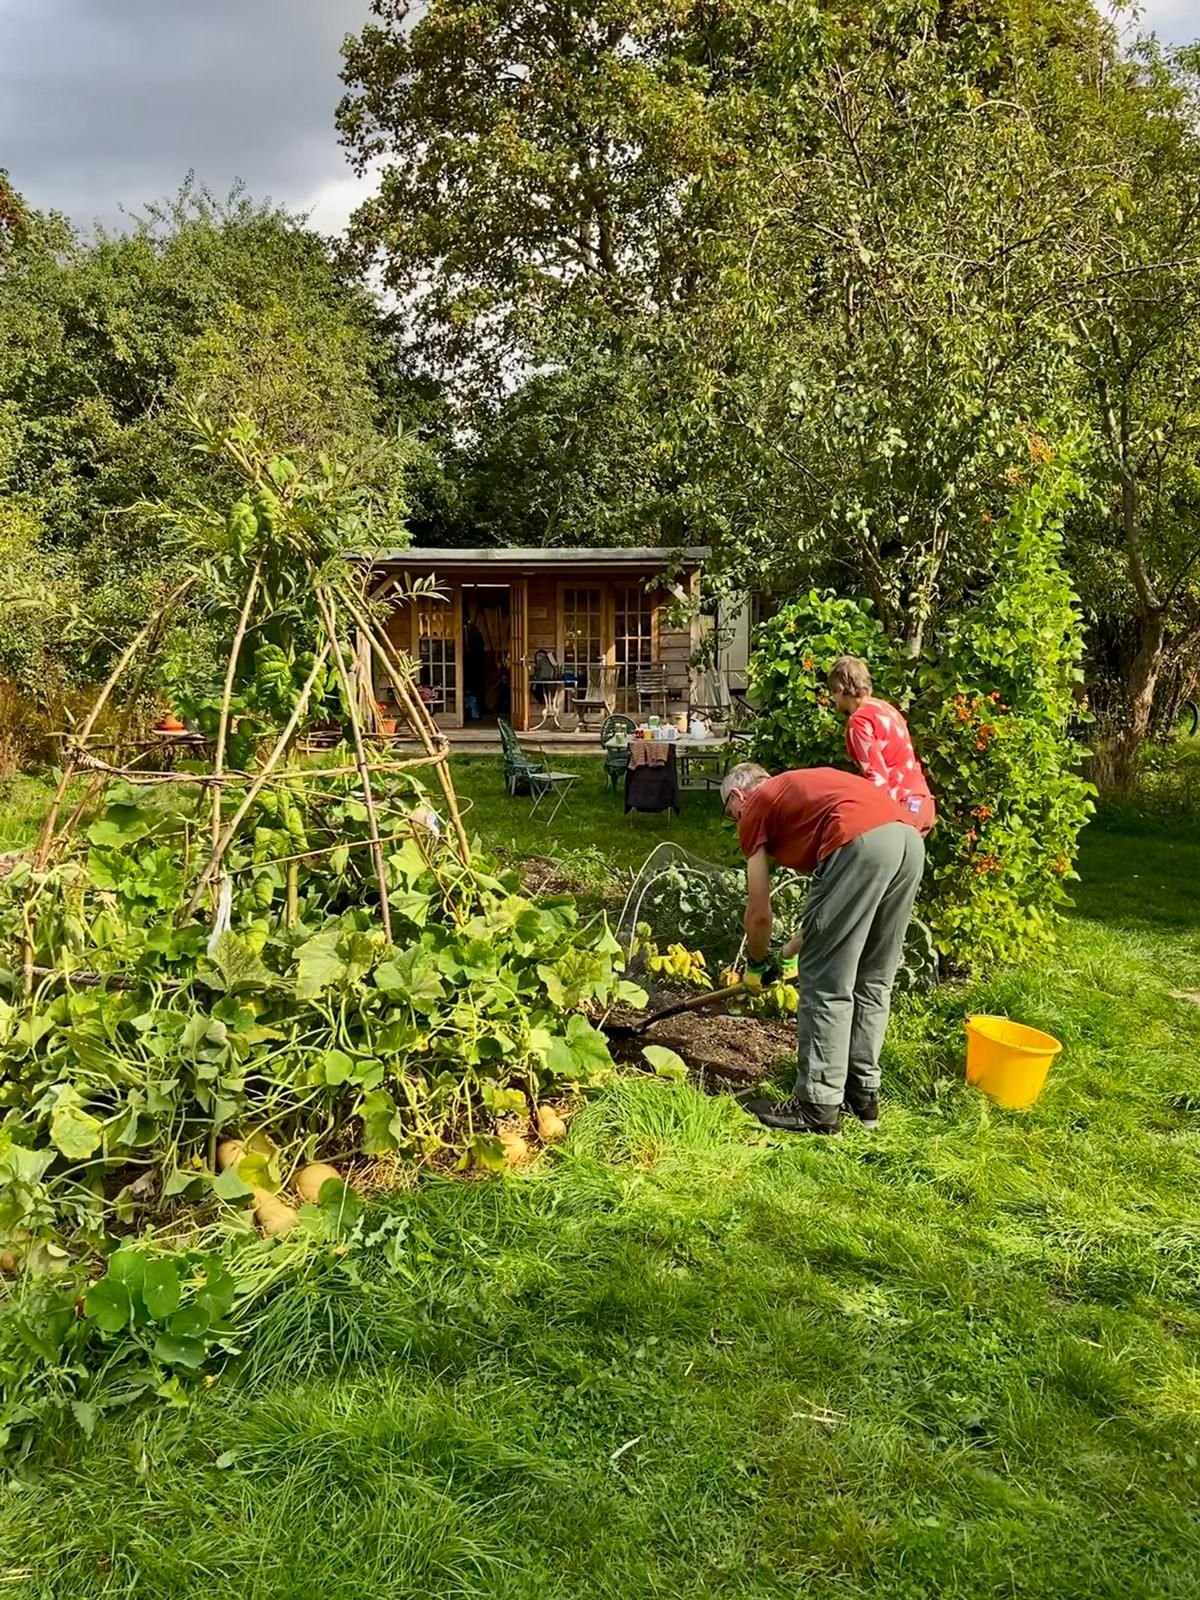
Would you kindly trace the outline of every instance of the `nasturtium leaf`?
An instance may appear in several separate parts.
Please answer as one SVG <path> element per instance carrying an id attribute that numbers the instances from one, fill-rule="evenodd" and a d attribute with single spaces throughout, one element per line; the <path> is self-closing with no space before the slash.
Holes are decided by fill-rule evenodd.
<path id="1" fill-rule="evenodd" d="M 171 1318 L 168 1331 L 176 1337 L 189 1338 L 199 1338 L 209 1330 L 211 1319 L 208 1308 L 198 1300 L 177 1310 Z"/>
<path id="2" fill-rule="evenodd" d="M 106 1276 L 110 1281 L 122 1284 L 127 1287 L 132 1295 L 140 1297 L 148 1258 L 137 1248 L 126 1247 L 117 1251 L 109 1258 Z"/>
<path id="3" fill-rule="evenodd" d="M 152 1260 L 146 1264 L 142 1288 L 142 1299 L 147 1313 L 154 1321 L 164 1321 L 177 1311 L 180 1301 L 180 1283 L 178 1271 L 174 1263 L 168 1260 Z"/>
<path id="4" fill-rule="evenodd" d="M 197 1370 L 203 1363 L 205 1352 L 205 1345 L 201 1339 L 180 1337 L 170 1332 L 163 1332 L 158 1335 L 154 1345 L 154 1354 L 157 1359 L 170 1366 L 181 1366 L 190 1370 Z"/>
<path id="5" fill-rule="evenodd" d="M 103 1141 L 103 1126 L 99 1120 L 78 1106 L 70 1104 L 57 1106 L 52 1114 L 50 1133 L 52 1143 L 65 1156 L 73 1160 L 85 1160 L 94 1154 L 100 1147 Z"/>
<path id="6" fill-rule="evenodd" d="M 232 1306 L 236 1295 L 235 1281 L 218 1254 L 212 1252 L 203 1259 L 200 1269 L 203 1276 L 192 1303 L 206 1311 L 212 1322 L 216 1322 L 226 1315 Z"/>
<path id="7" fill-rule="evenodd" d="M 118 1333 L 127 1327 L 131 1321 L 133 1308 L 131 1295 L 127 1286 L 106 1276 L 90 1287 L 84 1299 L 84 1315 L 103 1331 L 109 1333 Z"/>

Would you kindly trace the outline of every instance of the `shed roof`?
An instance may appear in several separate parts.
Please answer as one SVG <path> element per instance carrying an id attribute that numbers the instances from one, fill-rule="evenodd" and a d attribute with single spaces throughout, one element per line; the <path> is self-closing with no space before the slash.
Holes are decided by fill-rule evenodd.
<path id="1" fill-rule="evenodd" d="M 671 565 L 696 567 L 710 556 L 710 547 L 674 548 L 663 547 L 593 548 L 561 547 L 509 547 L 453 548 L 411 547 L 384 552 L 375 558 L 376 565 L 427 566 L 490 569 L 512 567 L 528 570 L 586 566 L 626 566 L 659 567 Z"/>

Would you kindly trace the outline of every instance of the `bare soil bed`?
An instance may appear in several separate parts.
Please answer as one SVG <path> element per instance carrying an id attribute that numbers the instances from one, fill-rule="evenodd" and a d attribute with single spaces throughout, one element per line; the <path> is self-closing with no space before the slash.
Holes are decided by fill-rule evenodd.
<path id="1" fill-rule="evenodd" d="M 611 1038 L 610 1043 L 615 1058 L 631 1062 L 639 1062 L 644 1044 L 662 1045 L 675 1051 L 688 1065 L 700 1085 L 711 1092 L 738 1091 L 772 1076 L 781 1063 L 794 1061 L 796 1048 L 794 1023 L 782 1020 L 767 1020 L 706 1009 L 683 1013 L 657 1023 L 637 1036 Z M 637 1013 L 623 1011 L 610 1019 L 619 1025 L 638 1021 Z M 668 1003 L 672 996 L 655 995 L 657 1005 Z"/>

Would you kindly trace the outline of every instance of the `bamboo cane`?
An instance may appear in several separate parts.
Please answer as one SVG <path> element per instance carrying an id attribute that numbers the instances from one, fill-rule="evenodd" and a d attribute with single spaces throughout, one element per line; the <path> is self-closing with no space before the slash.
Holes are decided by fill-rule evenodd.
<path id="1" fill-rule="evenodd" d="M 292 712 L 260 772 L 243 797 L 233 816 L 212 848 L 209 859 L 191 896 L 180 916 L 180 922 L 185 922 L 194 914 L 203 894 L 215 875 L 240 823 L 268 780 L 286 749 L 308 705 L 314 683 L 330 652 L 332 642 L 327 640 L 318 652 Z"/>
<path id="2" fill-rule="evenodd" d="M 173 608 L 196 579 L 192 574 L 172 592 L 125 648 L 102 688 L 74 742 L 83 743 L 90 735 L 104 707 L 133 657 L 154 628 Z M 67 760 L 42 827 L 34 860 L 35 870 L 42 871 L 47 863 L 62 802 L 75 771 L 75 761 Z"/>
<path id="3" fill-rule="evenodd" d="M 222 786 L 220 780 L 223 775 L 233 686 L 242 645 L 249 621 L 251 609 L 258 590 L 262 566 L 261 556 L 253 569 L 243 602 L 226 669 L 212 771 L 217 782 L 212 786 L 211 804 L 212 808 L 211 835 L 214 848 L 220 837 L 221 826 Z"/>
<path id="4" fill-rule="evenodd" d="M 318 588 L 315 597 L 323 618 L 331 645 L 336 670 L 346 699 L 359 777 L 362 784 L 373 864 L 378 885 L 382 928 L 388 945 L 392 943 L 392 934 L 385 863 L 380 842 L 376 810 L 368 763 L 364 746 L 355 686 L 347 669 L 337 634 L 337 618 L 325 592 Z"/>
<path id="5" fill-rule="evenodd" d="M 413 695 L 407 676 L 386 636 L 363 611 L 354 597 L 343 593 L 344 602 L 367 639 L 373 652 L 386 671 L 399 701 L 405 710 L 411 725 L 431 758 L 435 753 L 434 737 L 440 740 L 441 736 L 419 697 Z M 453 784 L 445 763 L 438 761 L 436 770 L 455 832 L 459 855 L 464 865 L 470 864 L 470 848 L 462 821 Z"/>

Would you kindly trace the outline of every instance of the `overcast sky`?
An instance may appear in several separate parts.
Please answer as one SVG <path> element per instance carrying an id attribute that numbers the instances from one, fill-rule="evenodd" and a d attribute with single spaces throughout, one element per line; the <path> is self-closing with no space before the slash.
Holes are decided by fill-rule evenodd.
<path id="1" fill-rule="evenodd" d="M 240 177 L 254 196 L 310 211 L 314 224 L 330 232 L 341 230 L 360 190 L 337 143 L 333 116 L 341 92 L 339 44 L 347 31 L 357 31 L 369 14 L 369 0 L 0 0 L 0 167 L 8 168 L 15 186 L 36 208 L 63 210 L 79 224 L 119 223 L 121 209 L 132 210 L 175 191 L 189 170 L 220 196 Z M 1200 0 L 1147 0 L 1143 18 L 1165 38 L 1181 43 L 1200 33 Z"/>

